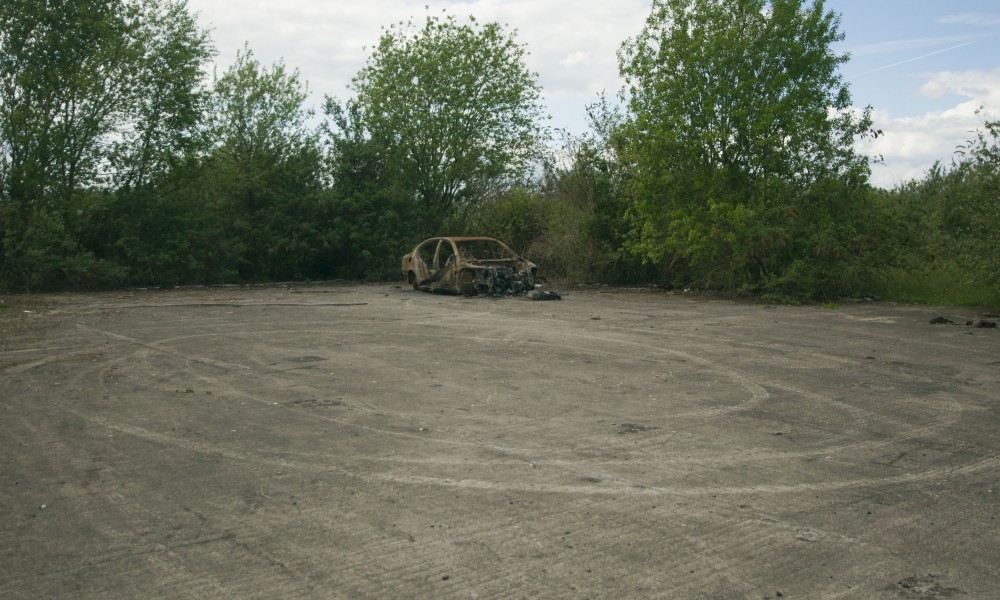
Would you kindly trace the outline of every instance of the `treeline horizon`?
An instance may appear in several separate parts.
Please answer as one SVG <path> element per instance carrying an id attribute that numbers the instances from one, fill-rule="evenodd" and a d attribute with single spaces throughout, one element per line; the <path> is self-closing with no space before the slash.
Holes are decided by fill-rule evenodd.
<path id="1" fill-rule="evenodd" d="M 546 130 L 538 76 L 525 66 L 526 48 L 506 26 L 444 15 L 389 25 L 351 83 L 352 98 L 326 97 L 318 122 L 306 103 L 307 87 L 298 70 L 281 62 L 263 66 L 245 45 L 233 64 L 209 81 L 213 42 L 181 0 L 9 0 L 0 7 L 0 292 L 21 292 L 342 279 L 365 281 L 399 280 L 399 258 L 425 238 L 441 235 L 495 236 L 539 265 L 540 275 L 555 281 L 700 288 L 779 301 L 827 301 L 862 294 L 926 303 L 1000 306 L 1000 121 L 987 121 L 948 163 L 936 163 L 923 177 L 887 190 L 871 185 L 872 158 L 855 152 L 856 140 L 884 135 L 872 122 L 872 108 L 857 112 L 839 68 L 850 59 L 830 49 L 843 38 L 839 17 L 818 0 L 654 0 L 644 28 L 621 44 L 618 59 L 626 88 L 585 108 L 592 130 L 580 136 Z"/>

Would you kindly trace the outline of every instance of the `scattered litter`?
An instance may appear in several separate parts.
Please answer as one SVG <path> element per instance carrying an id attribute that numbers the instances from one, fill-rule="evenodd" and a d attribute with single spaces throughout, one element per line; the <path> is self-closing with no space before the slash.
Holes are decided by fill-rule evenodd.
<path id="1" fill-rule="evenodd" d="M 651 431 L 659 429 L 655 426 L 644 424 L 630 423 L 622 423 L 619 427 L 619 434 L 631 434 Z"/>
<path id="2" fill-rule="evenodd" d="M 997 323 L 993 321 L 989 321 L 984 319 L 975 319 L 966 321 L 966 326 L 977 328 L 997 328 Z"/>
<path id="3" fill-rule="evenodd" d="M 528 297 L 532 300 L 542 301 L 551 300 L 561 300 L 562 298 L 561 294 L 557 292 L 553 291 L 534 291 L 529 293 Z"/>
<path id="4" fill-rule="evenodd" d="M 883 298 L 875 294 L 859 294 L 861 295 L 852 296 L 847 299 L 857 303 L 864 302 L 881 302 Z"/>
<path id="5" fill-rule="evenodd" d="M 967 320 L 963 323 L 968 327 L 979 328 L 997 328 L 997 322 L 980 318 L 974 319 Z M 930 319 L 929 324 L 939 324 L 956 325 L 956 322 L 941 316 Z"/>

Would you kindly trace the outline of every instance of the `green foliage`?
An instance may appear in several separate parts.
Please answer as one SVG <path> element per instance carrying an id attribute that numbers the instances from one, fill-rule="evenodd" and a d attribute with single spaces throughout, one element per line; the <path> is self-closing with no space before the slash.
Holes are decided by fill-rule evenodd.
<path id="1" fill-rule="evenodd" d="M 533 259 L 538 258 L 539 250 L 537 246 L 538 240 L 552 227 L 554 206 L 545 195 L 534 189 L 526 187 L 514 188 L 502 196 L 484 202 L 471 218 L 466 231 L 471 235 L 481 235 L 500 239 L 518 254 Z M 547 262 L 546 269 L 551 267 Z"/>
<path id="2" fill-rule="evenodd" d="M 130 125 L 119 131 L 109 158 L 112 165 L 114 187 L 127 191 L 162 182 L 184 159 L 203 153 L 209 141 L 201 121 L 210 97 L 202 82 L 205 78 L 204 66 L 214 55 L 214 49 L 205 30 L 199 28 L 184 2 L 145 0 L 142 6 L 140 36 L 139 42 L 143 48 L 139 71 L 133 89 L 135 96 L 131 107 Z"/>
<path id="3" fill-rule="evenodd" d="M 854 136 L 865 132 L 869 122 L 867 114 L 856 120 L 850 112 L 850 95 L 838 69 L 849 57 L 833 53 L 830 45 L 843 39 L 836 14 L 824 11 L 822 0 L 806 7 L 801 0 L 735 0 L 656 0 L 641 35 L 624 43 L 620 55 L 621 72 L 627 79 L 629 108 L 636 134 L 630 141 L 638 158 L 663 151 L 667 160 L 659 165 L 649 161 L 642 165 L 652 178 L 721 171 L 735 183 L 753 183 L 756 178 L 776 176 L 789 183 L 810 182 L 860 169 L 863 176 L 868 162 L 854 155 L 850 145 Z"/>
<path id="4" fill-rule="evenodd" d="M 99 170 L 104 153 L 102 140 L 117 131 L 128 117 L 137 96 L 136 86 L 141 73 L 142 35 L 138 4 L 121 1 L 58 0 L 51 2 L 10 0 L 0 4 L 0 112 L 0 195 L 5 201 L 27 203 L 66 201 L 82 187 L 97 185 L 102 179 Z"/>
<path id="5" fill-rule="evenodd" d="M 544 192 L 549 205 L 547 228 L 535 244 L 534 250 L 548 275 L 582 282 L 613 281 L 627 279 L 628 261 L 623 261 L 620 250 L 628 225 L 625 219 L 626 207 L 622 171 L 608 139 L 602 137 L 598 122 L 594 120 L 595 135 L 576 137 L 566 136 L 560 155 L 566 159 L 550 161 L 547 165 Z"/>
<path id="6" fill-rule="evenodd" d="M 333 245 L 331 263 L 338 277 L 367 280 L 399 277 L 399 258 L 423 237 L 421 209 L 387 167 L 387 151 L 378 139 L 371 137 L 365 129 L 360 105 L 352 101 L 342 105 L 328 97 L 323 110 L 329 119 L 323 126 L 328 141 L 327 172 L 331 180 L 329 190 L 332 196 L 333 209 L 329 229 Z"/>
<path id="7" fill-rule="evenodd" d="M 548 278 L 584 282 L 615 282 L 632 281 L 650 275 L 636 260 L 620 251 L 629 224 L 625 218 L 627 203 L 625 193 L 626 170 L 618 159 L 613 138 L 621 121 L 621 113 L 602 96 L 598 102 L 586 108 L 592 131 L 580 137 L 561 132 L 562 147 L 546 156 L 542 180 L 535 186 L 518 188 L 482 206 L 473 222 L 472 232 L 486 234 L 505 240 L 516 250 L 539 264 L 541 275 Z"/>
<path id="8" fill-rule="evenodd" d="M 970 278 L 1000 291 L 1000 183 L 1000 120 L 985 123 L 986 131 L 978 131 L 976 139 L 969 141 L 959 162 L 947 175 L 937 195 L 938 203 L 930 224 L 934 227 L 930 245 L 937 256 L 951 255 L 967 270 Z"/>
<path id="9" fill-rule="evenodd" d="M 626 248 L 646 261 L 666 266 L 672 279 L 733 289 L 771 289 L 794 295 L 822 295 L 841 286 L 870 267 L 863 243 L 877 238 L 867 222 L 843 221 L 842 217 L 871 216 L 875 209 L 867 190 L 868 161 L 851 149 L 855 136 L 871 134 L 870 110 L 856 118 L 850 111 L 850 94 L 837 69 L 848 57 L 833 53 L 830 45 L 842 39 L 836 15 L 825 12 L 821 0 L 804 7 L 802 0 L 736 0 L 656 0 L 641 34 L 622 45 L 620 68 L 628 83 L 628 117 L 619 132 L 623 162 L 631 166 L 632 230 Z"/>
<path id="10" fill-rule="evenodd" d="M 98 258 L 78 245 L 65 220 L 58 213 L 34 208 L 23 220 L 23 228 L 17 236 L 8 235 L 3 237 L 3 247 L 0 254 L 6 257 L 17 257 L 17 260 L 6 260 L 0 268 L 0 281 L 7 283 L 6 287 L 21 290 L 44 290 L 113 287 L 125 282 L 126 270 L 116 263 Z"/>
<path id="11" fill-rule="evenodd" d="M 908 226 L 909 232 L 905 240 L 906 261 L 889 273 L 885 296 L 947 304 L 975 304 L 1000 305 L 1000 196 L 1000 121 L 989 122 L 960 149 L 955 162 L 948 168 L 936 164 L 922 180 L 909 182 L 892 191 L 888 198 L 902 223 Z"/>
<path id="12" fill-rule="evenodd" d="M 252 177 L 256 168 L 267 167 L 272 159 L 284 160 L 311 141 L 311 135 L 304 124 L 312 114 L 302 106 L 308 95 L 307 85 L 301 81 L 298 70 L 289 71 L 280 61 L 269 69 L 261 65 L 247 46 L 237 54 L 236 61 L 215 82 L 213 93 L 212 136 L 219 140 L 219 147 L 235 164 L 243 177 Z"/>
<path id="13" fill-rule="evenodd" d="M 312 269 L 304 268 L 317 260 L 315 252 L 322 253 L 323 246 L 316 222 L 299 222 L 299 219 L 321 219 L 326 208 L 317 196 L 321 188 L 322 156 L 317 134 L 305 125 L 312 113 L 303 106 L 308 93 L 296 70 L 290 71 L 280 62 L 267 69 L 255 60 L 251 51 L 245 47 L 234 63 L 215 81 L 210 129 L 218 144 L 207 164 L 212 176 L 207 180 L 208 192 L 222 211 L 230 216 L 233 235 L 240 241 L 242 251 L 239 257 L 238 270 L 240 277 L 246 280 L 300 278 Z"/>
<path id="14" fill-rule="evenodd" d="M 27 290 L 337 278 L 372 280 L 398 277 L 399 257 L 425 238 L 440 233 L 496 236 L 539 264 L 543 277 L 583 282 L 642 282 L 720 288 L 791 301 L 828 300 L 863 290 L 902 300 L 1000 305 L 1000 122 L 987 122 L 948 168 L 937 164 L 924 178 L 887 193 L 868 186 L 868 159 L 852 151 L 855 138 L 872 134 L 870 111 L 850 112 L 850 95 L 837 69 L 847 60 L 830 49 L 841 37 L 838 18 L 818 0 L 654 0 L 645 28 L 620 49 L 620 68 L 628 83 L 621 110 L 604 98 L 588 109 L 592 131 L 545 154 L 538 76 L 525 67 L 526 50 L 504 26 L 439 17 L 388 27 L 354 82 L 355 99 L 342 103 L 327 97 L 321 128 L 312 128 L 305 81 L 282 63 L 262 67 L 247 46 L 209 88 L 203 70 L 215 51 L 182 0 L 11 0 L 0 4 L 0 290 Z"/>
<path id="15" fill-rule="evenodd" d="M 826 180 L 816 183 L 799 197 L 782 205 L 782 214 L 773 216 L 770 222 L 777 223 L 784 218 L 784 224 L 767 227 L 768 232 L 781 236 L 780 248 L 766 249 L 769 270 L 760 279 L 762 289 L 805 300 L 831 298 L 862 291 L 877 273 L 898 262 L 898 232 L 889 214 L 878 201 L 877 194 L 868 187 L 857 187 L 840 180 Z"/>
<path id="16" fill-rule="evenodd" d="M 410 228 L 405 218 L 409 208 L 396 198 L 381 194 L 373 196 L 356 195 L 335 198 L 332 206 L 334 215 L 330 223 L 332 246 L 331 264 L 337 277 L 368 281 L 394 279 L 400 276 L 400 258 L 415 245 L 418 237 L 407 233 Z"/>
<path id="17" fill-rule="evenodd" d="M 106 248 L 88 245 L 90 240 L 108 241 L 92 230 L 107 227 L 97 219 L 114 199 L 105 193 L 117 184 L 127 188 L 147 181 L 185 150 L 179 140 L 190 137 L 201 114 L 193 87 L 200 82 L 200 65 L 210 54 L 205 34 L 196 28 L 183 3 L 137 0 L 35 2 L 31 0 L 14 0 L 0 4 L 0 154 L 0 287 L 27 289 L 111 285 L 124 280 L 127 268 L 104 258 Z"/>
<path id="18" fill-rule="evenodd" d="M 421 204 L 425 231 L 432 232 L 447 219 L 463 219 L 486 198 L 494 197 L 521 180 L 537 150 L 537 142 L 542 133 L 537 122 L 541 116 L 540 91 L 535 75 L 525 65 L 526 48 L 516 43 L 514 36 L 497 23 L 478 24 L 473 18 L 463 25 L 450 15 L 443 18 L 428 16 L 421 30 L 407 22 L 385 29 L 368 62 L 353 80 L 357 98 L 358 113 L 373 144 L 384 153 L 385 166 L 398 188 L 409 190 L 413 200 Z"/>
<path id="19" fill-rule="evenodd" d="M 210 170 L 202 173 L 186 173 L 186 177 L 170 182 L 174 185 L 154 193 L 119 196 L 106 212 L 107 229 L 99 233 L 107 241 L 101 244 L 107 254 L 118 262 L 129 267 L 130 283 L 157 286 L 185 284 L 230 283 L 239 281 L 238 265 L 246 247 L 232 228 L 232 214 L 208 194 L 204 179 L 210 176 Z"/>
<path id="20" fill-rule="evenodd" d="M 960 264 L 941 260 L 932 264 L 922 265 L 914 264 L 889 270 L 871 286 L 871 290 L 886 299 L 901 302 L 936 305 L 955 306 L 1000 307 L 1000 290 L 987 284 L 981 280 L 970 276 Z"/>
<path id="21" fill-rule="evenodd" d="M 213 111 L 208 122 L 196 121 L 192 130 L 206 129 L 215 145 L 210 150 L 199 141 L 183 147 L 168 166 L 145 184 L 137 176 L 99 205 L 91 206 L 77 238 L 98 257 L 126 267 L 130 284 L 161 285 L 315 278 L 329 275 L 331 246 L 327 226 L 331 219 L 332 201 L 321 193 L 321 154 L 316 135 L 304 125 L 308 114 L 301 106 L 306 95 L 296 73 L 288 73 L 281 64 L 266 70 L 246 50 L 218 79 L 211 98 Z M 156 141 L 158 150 L 172 150 L 171 142 Z"/>

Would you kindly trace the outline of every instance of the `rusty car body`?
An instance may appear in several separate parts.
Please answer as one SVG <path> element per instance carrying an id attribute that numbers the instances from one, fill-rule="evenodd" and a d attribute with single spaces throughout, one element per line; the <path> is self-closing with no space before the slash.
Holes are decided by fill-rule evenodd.
<path id="1" fill-rule="evenodd" d="M 422 242 L 402 258 L 402 273 L 405 281 L 415 289 L 429 292 L 471 296 L 498 296 L 520 294 L 534 289 L 537 265 L 521 257 L 500 241 L 487 237 L 434 237 Z"/>

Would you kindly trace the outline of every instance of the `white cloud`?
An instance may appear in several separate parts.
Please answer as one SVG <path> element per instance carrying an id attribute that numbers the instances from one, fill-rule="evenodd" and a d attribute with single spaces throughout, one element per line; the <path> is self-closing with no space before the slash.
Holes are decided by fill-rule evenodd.
<path id="1" fill-rule="evenodd" d="M 995 14 L 973 13 L 962 13 L 960 14 L 950 15 L 939 18 L 938 22 L 942 24 L 959 24 L 985 26 L 989 26 L 1000 25 L 1000 15 Z"/>
<path id="2" fill-rule="evenodd" d="M 384 26 L 412 19 L 419 26 L 428 14 L 439 15 L 443 9 L 463 22 L 471 14 L 480 22 L 497 21 L 515 31 L 517 41 L 528 48 L 527 66 L 538 74 L 546 100 L 550 102 L 556 126 L 578 122 L 586 104 L 592 103 L 602 91 L 616 92 L 620 86 L 616 53 L 623 40 L 638 33 L 649 10 L 648 0 L 619 0 L 615 2 L 573 2 L 566 0 L 476 0 L 463 2 L 398 0 L 332 1 L 304 1 L 295 2 L 227 0 L 188 0 L 189 9 L 200 14 L 199 22 L 214 29 L 212 36 L 220 53 L 217 61 L 220 71 L 232 63 L 245 41 L 261 63 L 268 65 L 283 58 L 287 67 L 300 69 L 317 103 L 324 94 L 346 97 L 351 78 L 363 67 Z M 564 107 L 572 103 L 579 114 L 563 115 Z"/>
<path id="3" fill-rule="evenodd" d="M 984 121 L 1000 118 L 1000 68 L 988 71 L 974 70 L 925 74 L 926 81 L 920 88 L 921 94 L 938 100 L 953 98 L 955 102 L 942 109 L 927 112 L 917 116 L 894 116 L 883 110 L 875 110 L 873 114 L 876 128 L 882 129 L 885 135 L 875 140 L 867 140 L 858 144 L 859 151 L 872 155 L 881 155 L 886 163 L 873 168 L 873 184 L 885 187 L 891 187 L 911 179 L 922 178 L 937 160 L 949 165 L 958 146 L 973 138 L 975 130 L 982 129 Z"/>
<path id="4" fill-rule="evenodd" d="M 1000 108 L 1000 68 L 989 70 L 969 70 L 957 72 L 949 71 L 933 73 L 928 75 L 928 80 L 920 89 L 921 94 L 931 99 L 940 99 L 955 95 L 972 99 L 977 101 L 985 107 L 991 107 Z"/>
<path id="5" fill-rule="evenodd" d="M 560 61 L 560 66 L 568 68 L 571 68 L 587 64 L 592 61 L 590 53 L 585 51 L 577 51 L 567 55 L 564 59 Z"/>
<path id="6" fill-rule="evenodd" d="M 339 0 L 300 0 L 296 2 L 269 0 L 188 0 L 190 10 L 201 13 L 200 24 L 215 27 L 212 36 L 220 52 L 217 62 L 222 70 L 232 62 L 245 40 L 263 65 L 283 59 L 287 67 L 298 68 L 309 85 L 317 107 L 324 94 L 346 97 L 351 78 L 363 67 L 384 26 L 412 18 L 419 25 L 427 14 L 440 14 L 443 9 L 461 20 L 473 14 L 479 22 L 498 21 L 516 31 L 517 41 L 528 47 L 528 67 L 537 73 L 555 126 L 582 133 L 585 106 L 594 102 L 603 90 L 613 95 L 622 85 L 618 75 L 617 51 L 624 40 L 639 33 L 649 12 L 649 0 L 618 0 L 614 2 L 578 2 L 567 0 L 366 0 L 362 2 Z M 971 137 L 969 132 L 981 126 L 985 116 L 975 116 L 974 109 L 981 105 L 992 111 L 1000 110 L 1000 69 L 941 72 L 922 75 L 919 93 L 942 107 L 922 115 L 876 112 L 876 124 L 886 135 L 859 146 L 864 152 L 882 154 L 887 165 L 874 167 L 874 183 L 887 186 L 924 175 L 935 160 L 949 161 L 956 146 Z M 915 36 L 852 48 L 854 56 L 900 53 L 895 63 L 904 64 L 930 52 L 937 53 L 972 40 L 970 31 L 955 36 Z M 941 22 L 954 23 L 997 24 L 997 15 L 955 14 Z M 917 89 L 898 89 L 898 100 L 914 95 Z M 975 47 L 992 46 L 988 39 L 979 39 Z M 885 65 L 871 64 L 867 67 L 884 69 Z"/>
<path id="7" fill-rule="evenodd" d="M 971 39 L 968 34 L 960 35 L 925 37 L 900 39 L 859 45 L 850 48 L 851 56 L 856 57 L 916 51 L 926 49 L 939 49 L 943 46 L 947 46 L 965 43 Z"/>

